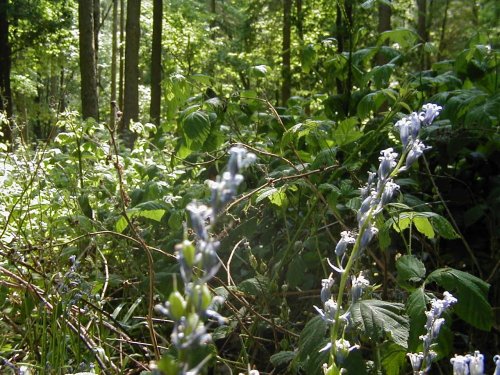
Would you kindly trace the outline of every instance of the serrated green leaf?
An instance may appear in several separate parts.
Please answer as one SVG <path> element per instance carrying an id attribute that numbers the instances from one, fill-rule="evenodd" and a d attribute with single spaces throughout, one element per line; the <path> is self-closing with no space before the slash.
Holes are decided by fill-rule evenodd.
<path id="1" fill-rule="evenodd" d="M 296 356 L 296 352 L 290 351 L 282 351 L 272 355 L 270 358 L 270 362 L 276 367 L 280 367 L 288 365 L 295 357 Z"/>
<path id="2" fill-rule="evenodd" d="M 491 329 L 493 322 L 493 313 L 492 308 L 487 299 L 488 290 L 490 285 L 477 277 L 466 272 L 450 268 L 442 268 L 431 273 L 427 278 L 426 282 L 434 282 L 453 294 L 457 298 L 458 302 L 454 306 L 454 310 L 461 319 L 479 329 L 487 331 Z"/>
<path id="3" fill-rule="evenodd" d="M 278 189 L 276 188 L 266 188 L 262 190 L 261 194 L 258 195 L 256 199 L 256 203 L 258 203 L 265 199 L 266 198 L 278 192 Z"/>
<path id="4" fill-rule="evenodd" d="M 333 140 L 337 146 L 343 146 L 353 142 L 360 138 L 364 134 L 358 130 L 358 119 L 355 117 L 350 117 L 338 123 L 337 127 L 333 132 Z"/>
<path id="5" fill-rule="evenodd" d="M 421 342 L 420 337 L 423 333 L 426 320 L 425 312 L 427 305 L 429 299 L 425 293 L 423 287 L 420 287 L 413 291 L 408 298 L 406 302 L 406 311 L 410 319 L 410 327 L 408 343 L 408 351 L 416 351 L 418 346 Z"/>
<path id="6" fill-rule="evenodd" d="M 425 277 L 426 273 L 426 270 L 424 265 L 419 259 L 412 255 L 403 255 L 396 261 L 396 266 L 398 273 L 397 277 L 400 282 L 404 283 L 409 281 L 417 283 L 422 281 Z"/>
<path id="7" fill-rule="evenodd" d="M 447 219 L 440 215 L 437 214 L 431 218 L 431 221 L 434 228 L 438 235 L 446 239 L 455 239 L 460 238 L 459 234 L 457 233 L 451 224 Z"/>
<path id="8" fill-rule="evenodd" d="M 210 133 L 211 126 L 210 119 L 207 113 L 200 110 L 198 110 L 193 112 L 186 115 L 183 119 L 182 124 L 182 128 L 185 142 L 187 147 L 195 150 L 200 148 L 206 140 Z"/>
<path id="9" fill-rule="evenodd" d="M 128 224 L 125 218 L 122 215 L 117 221 L 115 225 L 115 228 L 116 232 L 121 233 L 127 228 Z"/>
<path id="10" fill-rule="evenodd" d="M 372 299 L 373 300 L 364 300 L 357 302 L 351 306 L 350 311 L 352 320 L 359 330 L 369 337 L 374 340 L 382 339 L 386 337 L 390 338 L 393 342 L 405 348 L 407 347 L 407 343 L 409 331 L 409 323 L 408 318 L 404 313 L 403 304 L 395 303 Z"/>
<path id="11" fill-rule="evenodd" d="M 264 294 L 268 292 L 269 280 L 267 277 L 258 275 L 253 278 L 247 279 L 243 281 L 238 285 L 238 289 L 243 292 L 247 293 L 251 295 L 257 295 Z"/>
<path id="12" fill-rule="evenodd" d="M 298 355 L 303 367 L 307 374 L 320 374 L 321 365 L 327 361 L 328 351 L 319 352 L 320 349 L 325 346 L 327 339 L 324 337 L 327 330 L 327 324 L 320 316 L 316 316 L 309 321 L 308 321 L 300 335 L 298 344 L 299 348 Z"/>

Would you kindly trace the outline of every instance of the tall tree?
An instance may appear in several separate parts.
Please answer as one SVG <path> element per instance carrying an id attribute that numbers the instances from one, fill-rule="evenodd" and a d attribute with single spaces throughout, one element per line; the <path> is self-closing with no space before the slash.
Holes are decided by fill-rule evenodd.
<path id="1" fill-rule="evenodd" d="M 427 69 L 429 65 L 428 56 L 425 51 L 424 44 L 428 42 L 429 40 L 427 8 L 427 0 L 417 0 L 417 33 L 422 44 L 421 50 L 421 69 Z"/>
<path id="2" fill-rule="evenodd" d="M 386 31 L 391 30 L 391 21 L 392 11 L 391 6 L 381 1 L 378 6 L 378 33 L 380 34 Z M 385 65 L 388 61 L 385 55 L 381 53 L 378 53 L 376 59 L 378 65 Z"/>
<path id="3" fill-rule="evenodd" d="M 291 73 L 291 20 L 292 0 L 283 0 L 283 19 L 282 42 L 282 77 L 281 100 L 284 107 L 291 95 L 291 78 L 292 80 Z"/>
<path id="4" fill-rule="evenodd" d="M 10 79 L 11 63 L 11 49 L 8 37 L 9 30 L 8 13 L 8 0 L 0 0 L 0 111 L 5 111 L 8 119 L 11 118 L 13 110 Z M 3 141 L 12 142 L 12 133 L 8 123 L 2 125 Z"/>
<path id="5" fill-rule="evenodd" d="M 129 129 L 130 120 L 137 121 L 139 117 L 139 95 L 138 91 L 139 79 L 139 53 L 140 31 L 140 16 L 141 0 L 128 0 L 127 5 L 126 34 L 125 58 L 124 81 L 125 79 L 124 92 L 123 114 L 121 132 L 127 146 L 132 147 L 134 140 L 133 136 Z"/>
<path id="6" fill-rule="evenodd" d="M 158 126 L 160 122 L 161 108 L 161 42 L 162 38 L 163 2 L 162 0 L 153 0 L 153 29 L 152 42 L 151 65 L 151 92 L 150 115 L 150 121 Z"/>
<path id="7" fill-rule="evenodd" d="M 94 30 L 94 0 L 80 0 L 78 3 L 79 27 L 80 57 L 81 88 L 82 118 L 92 117 L 98 121 L 98 106 L 97 83 Z"/>
<path id="8" fill-rule="evenodd" d="M 117 85 L 116 81 L 117 69 L 118 45 L 117 47 L 118 17 L 118 0 L 113 0 L 112 19 L 112 41 L 111 72 L 111 79 L 110 102 L 111 105 L 110 110 L 110 124 L 111 128 L 114 128 L 116 124 L 117 106 L 116 100 L 117 98 Z"/>
<path id="9" fill-rule="evenodd" d="M 125 0 L 120 0 L 120 14 L 119 37 L 119 69 L 118 92 L 118 106 L 123 109 L 123 101 L 124 93 L 123 95 L 124 85 L 124 52 L 125 36 L 124 38 L 125 32 Z"/>

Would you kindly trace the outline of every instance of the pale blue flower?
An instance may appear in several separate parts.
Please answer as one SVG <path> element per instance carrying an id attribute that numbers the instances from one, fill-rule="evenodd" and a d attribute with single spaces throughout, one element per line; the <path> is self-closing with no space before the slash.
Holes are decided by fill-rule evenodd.
<path id="1" fill-rule="evenodd" d="M 500 375 L 500 355 L 495 355 L 493 358 L 493 360 L 495 364 L 495 371 L 493 375 Z"/>
<path id="2" fill-rule="evenodd" d="M 362 272 L 361 271 L 358 277 L 354 276 L 351 276 L 351 294 L 352 302 L 354 303 L 358 301 L 361 297 L 363 293 L 363 292 L 370 284 L 368 280 L 364 276 Z"/>
<path id="3" fill-rule="evenodd" d="M 470 356 L 469 368 L 470 370 L 470 375 L 483 375 L 484 373 L 484 357 L 479 351 L 475 351 L 473 356 Z"/>
<path id="4" fill-rule="evenodd" d="M 469 357 L 455 354 L 455 358 L 451 358 L 450 363 L 452 364 L 453 368 L 453 375 L 469 375 Z"/>
<path id="5" fill-rule="evenodd" d="M 340 257 L 344 254 L 349 244 L 354 244 L 356 241 L 355 237 L 354 237 L 350 231 L 345 231 L 341 232 L 341 238 L 337 244 L 335 250 L 336 255 Z"/>
<path id="6" fill-rule="evenodd" d="M 398 155 L 397 153 L 393 152 L 393 148 L 387 148 L 389 149 L 382 150 L 379 159 L 380 163 L 378 173 L 379 180 L 385 180 L 389 176 L 393 169 L 397 165 L 396 159 Z"/>
<path id="7" fill-rule="evenodd" d="M 431 148 L 430 146 L 427 146 L 417 139 L 412 144 L 412 146 L 406 158 L 405 165 L 405 167 L 401 168 L 400 171 L 403 171 L 409 169 L 414 162 L 422 155 L 423 155 L 423 152 Z"/>
<path id="8" fill-rule="evenodd" d="M 439 114 L 442 109 L 442 107 L 438 105 L 430 103 L 427 104 L 423 105 L 422 110 L 423 111 L 419 113 L 419 116 L 424 126 L 426 126 L 430 125 Z"/>
<path id="9" fill-rule="evenodd" d="M 409 357 L 412 368 L 414 373 L 418 373 L 420 370 L 424 357 L 422 352 L 418 353 L 407 353 L 408 358 Z"/>
<path id="10" fill-rule="evenodd" d="M 399 129 L 400 137 L 400 138 L 404 148 L 408 145 L 410 138 L 409 140 L 411 133 L 411 121 L 407 118 L 405 117 L 400 120 L 396 122 L 395 127 Z"/>
<path id="11" fill-rule="evenodd" d="M 362 234 L 360 242 L 360 248 L 362 249 L 366 248 L 373 238 L 378 232 L 378 229 L 372 225 L 371 225 L 367 228 L 366 228 Z"/>

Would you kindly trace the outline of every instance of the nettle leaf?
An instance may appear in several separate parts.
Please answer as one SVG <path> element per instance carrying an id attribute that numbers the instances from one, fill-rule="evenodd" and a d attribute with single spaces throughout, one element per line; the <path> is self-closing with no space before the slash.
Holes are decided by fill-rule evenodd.
<path id="1" fill-rule="evenodd" d="M 386 41 L 388 40 L 394 43 L 398 43 L 401 48 L 409 48 L 413 46 L 416 42 L 418 38 L 417 34 L 413 31 L 409 29 L 403 28 L 398 28 L 381 33 L 378 41 L 378 45 L 382 45 Z"/>
<path id="2" fill-rule="evenodd" d="M 333 139 L 335 143 L 339 146 L 346 145 L 355 141 L 360 138 L 363 134 L 358 128 L 358 119 L 355 117 L 350 117 L 338 123 L 337 128 L 333 132 Z"/>
<path id="3" fill-rule="evenodd" d="M 129 218 L 139 217 L 143 217 L 149 219 L 160 222 L 164 215 L 166 211 L 164 204 L 159 202 L 151 201 L 147 201 L 149 202 L 144 202 L 126 211 Z M 125 218 L 122 215 L 115 225 L 115 230 L 120 233 L 121 233 L 127 228 L 128 224 Z"/>
<path id="4" fill-rule="evenodd" d="M 435 213 L 431 218 L 432 226 L 433 224 L 434 229 L 438 235 L 446 239 L 455 239 L 460 238 L 459 234 L 455 230 L 449 221 L 444 217 Z"/>
<path id="5" fill-rule="evenodd" d="M 466 272 L 450 268 L 442 268 L 431 273 L 427 278 L 426 282 L 434 282 L 453 294 L 459 300 L 454 307 L 454 310 L 461 319 L 479 329 L 487 331 L 491 329 L 493 322 L 493 313 L 492 308 L 487 299 L 488 290 L 490 285 L 479 278 Z"/>
<path id="6" fill-rule="evenodd" d="M 424 279 L 426 274 L 426 270 L 424 265 L 419 259 L 412 255 L 403 255 L 396 261 L 396 266 L 398 273 L 397 277 L 399 282 L 403 282 L 403 286 L 406 282 L 419 283 Z"/>
<path id="7" fill-rule="evenodd" d="M 257 66 L 252 66 L 249 70 L 249 72 L 251 76 L 260 77 L 265 77 L 267 74 L 268 70 L 268 66 L 264 65 L 255 65 Z"/>
<path id="8" fill-rule="evenodd" d="M 288 365 L 295 357 L 297 353 L 293 351 L 281 351 L 271 356 L 270 359 L 271 363 L 276 367 L 282 367 Z"/>
<path id="9" fill-rule="evenodd" d="M 374 299 L 370 300 L 364 300 L 357 302 L 351 306 L 350 311 L 352 321 L 358 328 L 361 331 L 373 340 L 379 340 L 388 337 L 395 343 L 405 348 L 407 347 L 407 343 L 409 332 L 409 322 L 408 318 L 404 313 L 404 306 L 400 303 L 394 303 Z"/>
<path id="10" fill-rule="evenodd" d="M 206 140 L 210 133 L 211 128 L 211 124 L 209 116 L 206 112 L 201 110 L 197 110 L 188 114 L 183 118 L 182 123 L 182 129 L 186 146 L 191 149 L 196 148 L 200 148 Z"/>
<path id="11" fill-rule="evenodd" d="M 328 355 L 328 351 L 319 352 L 320 349 L 325 346 L 328 341 L 325 337 L 325 334 L 327 330 L 327 324 L 320 316 L 316 316 L 309 321 L 308 321 L 301 333 L 299 339 L 299 359 L 302 363 L 302 366 L 307 374 L 319 374 L 322 364 L 327 362 Z"/>
<path id="12" fill-rule="evenodd" d="M 416 351 L 418 346 L 421 342 L 419 336 L 423 334 L 426 318 L 425 313 L 429 299 L 422 286 L 413 291 L 408 298 L 406 302 L 406 312 L 410 319 L 410 327 L 408 343 L 408 351 Z"/>

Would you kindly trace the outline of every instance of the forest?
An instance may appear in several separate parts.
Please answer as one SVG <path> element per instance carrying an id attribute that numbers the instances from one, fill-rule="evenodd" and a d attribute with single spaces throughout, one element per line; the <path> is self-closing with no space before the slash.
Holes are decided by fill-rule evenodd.
<path id="1" fill-rule="evenodd" d="M 500 2 L 491 0 L 0 0 L 0 374 L 309 375 L 380 375 L 500 375 Z"/>

